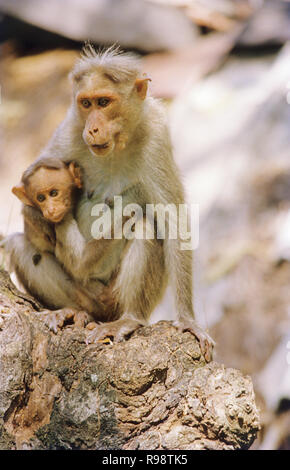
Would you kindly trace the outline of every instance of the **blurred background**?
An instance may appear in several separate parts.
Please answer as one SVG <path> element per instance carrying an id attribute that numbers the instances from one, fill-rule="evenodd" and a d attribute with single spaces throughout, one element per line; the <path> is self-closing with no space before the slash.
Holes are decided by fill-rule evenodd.
<path id="1" fill-rule="evenodd" d="M 199 246 L 195 253 L 195 302 L 198 319 L 210 332 L 217 344 L 215 359 L 230 367 L 237 367 L 253 378 L 256 396 L 262 419 L 262 429 L 252 449 L 290 449 L 290 1 L 268 0 L 0 0 L 1 103 L 0 108 L 0 232 L 3 236 L 23 229 L 19 203 L 11 193 L 11 187 L 19 182 L 22 172 L 36 157 L 64 116 L 70 101 L 70 86 L 67 76 L 84 42 L 89 40 L 98 47 L 118 42 L 125 50 L 132 50 L 141 56 L 143 68 L 151 78 L 151 95 L 164 100 L 167 110 L 176 160 L 182 171 L 189 202 L 198 203 L 200 210 Z M 173 310 L 170 291 L 155 315 L 155 320 Z"/>

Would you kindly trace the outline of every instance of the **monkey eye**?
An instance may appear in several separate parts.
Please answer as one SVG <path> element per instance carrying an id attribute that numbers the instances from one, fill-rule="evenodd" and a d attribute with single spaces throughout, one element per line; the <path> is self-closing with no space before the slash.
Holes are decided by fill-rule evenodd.
<path id="1" fill-rule="evenodd" d="M 53 189 L 53 190 L 50 191 L 50 196 L 52 197 L 56 197 L 58 194 L 58 190 Z"/>
<path id="2" fill-rule="evenodd" d="M 45 200 L 45 196 L 43 194 L 39 194 L 38 196 L 37 194 L 37 199 L 39 202 L 43 202 Z"/>
<path id="3" fill-rule="evenodd" d="M 104 107 L 108 106 L 109 102 L 110 104 L 110 99 L 105 97 L 102 97 L 97 100 L 97 104 L 102 107 Z"/>
<path id="4" fill-rule="evenodd" d="M 83 99 L 82 101 L 81 99 L 81 105 L 85 108 L 89 108 L 91 106 L 91 102 L 87 99 Z"/>

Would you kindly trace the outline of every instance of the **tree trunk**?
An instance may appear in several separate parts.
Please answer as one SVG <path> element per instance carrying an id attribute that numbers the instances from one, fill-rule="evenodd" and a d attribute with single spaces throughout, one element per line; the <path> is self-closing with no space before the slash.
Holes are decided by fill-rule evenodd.
<path id="1" fill-rule="evenodd" d="M 85 343 L 86 330 L 69 324 L 56 334 L 49 331 L 36 312 L 42 308 L 33 298 L 18 291 L 4 271 L 0 271 L 0 449 L 150 449 L 247 449 L 256 437 L 259 427 L 259 420 L 251 379 L 242 375 L 238 370 L 230 369 L 214 362 L 206 364 L 200 353 L 199 344 L 190 333 L 179 334 L 170 322 L 160 322 L 152 326 L 140 328 L 127 341 L 118 344 L 104 343 L 89 345 Z"/>

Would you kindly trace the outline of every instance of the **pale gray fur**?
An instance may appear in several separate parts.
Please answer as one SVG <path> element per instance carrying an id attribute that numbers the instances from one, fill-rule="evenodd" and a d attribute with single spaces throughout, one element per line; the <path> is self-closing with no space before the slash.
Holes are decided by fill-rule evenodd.
<path id="1" fill-rule="evenodd" d="M 79 82 L 85 75 L 92 74 L 97 70 L 103 70 L 111 77 L 113 81 L 122 82 L 136 78 L 139 73 L 140 75 L 140 62 L 135 55 L 121 52 L 119 46 L 112 46 L 109 48 L 98 52 L 89 44 L 84 47 L 80 58 L 76 63 L 70 75 L 71 78 L 77 82 Z"/>

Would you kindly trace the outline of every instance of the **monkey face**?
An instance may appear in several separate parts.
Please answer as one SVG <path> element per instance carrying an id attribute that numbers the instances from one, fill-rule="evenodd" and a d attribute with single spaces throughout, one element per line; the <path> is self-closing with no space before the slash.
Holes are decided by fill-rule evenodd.
<path id="1" fill-rule="evenodd" d="M 97 92 L 83 92 L 78 95 L 78 106 L 84 122 L 83 138 L 92 153 L 97 156 L 103 157 L 108 155 L 114 151 L 116 145 L 118 145 L 118 140 L 122 130 L 122 124 L 120 96 L 116 93 L 112 93 L 112 90 L 104 89 Z"/>
<path id="2" fill-rule="evenodd" d="M 48 220 L 54 223 L 60 222 L 67 213 L 71 210 L 73 204 L 74 188 L 82 188 L 82 181 L 81 170 L 73 161 L 67 166 L 56 159 L 52 159 L 54 166 L 45 166 L 45 162 L 43 159 L 43 166 L 39 166 L 36 170 L 29 174 L 24 175 L 20 184 L 12 188 L 12 192 L 26 205 L 34 206 L 40 209 L 44 217 Z"/>
<path id="3" fill-rule="evenodd" d="M 141 101 L 145 98 L 147 87 L 147 81 L 143 80 L 134 82 L 130 86 L 114 82 L 106 77 L 98 76 L 97 74 L 92 77 L 86 77 L 83 81 L 76 95 L 76 102 L 79 114 L 84 124 L 83 139 L 93 155 L 100 157 L 109 156 L 114 150 L 121 151 L 126 147 L 130 134 L 137 124 L 137 115 L 141 108 Z M 140 82 L 145 85 L 140 87 Z M 144 95 L 144 87 L 146 88 Z"/>
<path id="4" fill-rule="evenodd" d="M 73 197 L 73 181 L 70 173 L 67 168 L 58 169 L 44 168 L 42 167 L 37 170 L 29 179 L 28 185 L 26 187 L 26 195 L 33 204 L 40 209 L 44 217 L 52 223 L 59 223 L 72 207 Z"/>
<path id="5" fill-rule="evenodd" d="M 117 133 L 121 130 L 121 126 L 116 126 L 115 120 L 110 119 L 110 112 L 114 106 L 115 109 L 119 106 L 113 102 L 112 98 L 106 96 L 98 98 L 96 97 L 90 99 L 81 97 L 79 101 L 80 105 L 83 109 L 81 114 L 86 115 L 85 124 L 83 132 L 83 138 L 92 153 L 98 156 L 105 156 L 109 154 L 114 150 L 116 141 Z M 108 108 L 107 110 L 102 108 Z"/>

